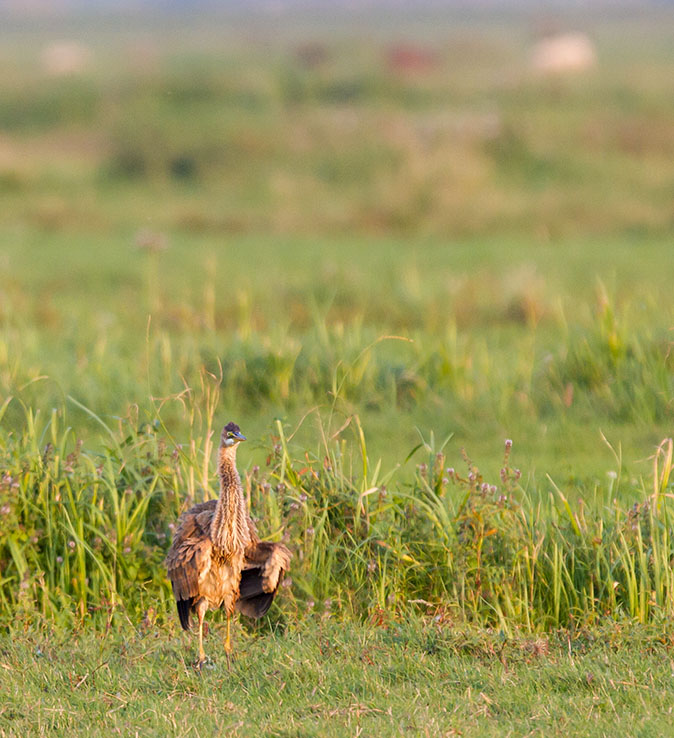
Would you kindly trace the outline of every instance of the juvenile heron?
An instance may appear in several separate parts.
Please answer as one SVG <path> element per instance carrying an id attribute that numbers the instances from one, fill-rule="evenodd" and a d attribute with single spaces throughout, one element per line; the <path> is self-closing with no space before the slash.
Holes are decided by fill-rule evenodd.
<path id="1" fill-rule="evenodd" d="M 176 600 L 180 623 L 184 630 L 190 630 L 190 613 L 196 612 L 199 625 L 199 668 L 207 661 L 203 646 L 203 622 L 207 610 L 224 607 L 227 617 L 227 632 L 224 647 L 228 657 L 231 652 L 230 621 L 235 609 L 250 617 L 260 618 L 268 611 L 283 575 L 289 566 L 291 553 L 283 544 L 260 541 L 255 526 L 251 521 L 236 464 L 236 453 L 239 443 L 246 440 L 237 424 L 230 422 L 222 431 L 219 455 L 220 498 L 198 504 L 182 514 L 165 562 Z"/>

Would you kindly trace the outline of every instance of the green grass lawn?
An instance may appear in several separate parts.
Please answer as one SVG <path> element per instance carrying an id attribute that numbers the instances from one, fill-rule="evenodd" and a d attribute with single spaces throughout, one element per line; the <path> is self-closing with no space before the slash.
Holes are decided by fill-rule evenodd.
<path id="1" fill-rule="evenodd" d="M 104 634 L 39 630 L 0 639 L 0 735 L 164 735 L 169 736 L 248 735 L 252 729 L 260 736 L 443 736 L 564 735 L 582 738 L 610 736 L 667 736 L 671 728 L 673 641 L 659 630 L 609 624 L 598 631 L 503 638 L 497 633 L 453 628 L 449 622 L 396 622 L 386 619 L 379 625 L 322 621 L 308 617 L 287 628 L 247 632 L 235 629 L 235 650 L 230 669 L 220 648 L 224 636 L 216 626 L 205 641 L 213 661 L 199 673 L 193 668 L 194 640 L 169 628 L 119 626 Z"/>

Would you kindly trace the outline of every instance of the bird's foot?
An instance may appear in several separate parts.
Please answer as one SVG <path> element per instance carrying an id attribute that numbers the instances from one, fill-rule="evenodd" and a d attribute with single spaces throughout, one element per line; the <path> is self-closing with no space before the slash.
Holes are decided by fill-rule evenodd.
<path id="1" fill-rule="evenodd" d="M 195 663 L 195 670 L 200 671 L 204 668 L 212 669 L 215 666 L 209 656 L 205 656 L 199 658 Z"/>

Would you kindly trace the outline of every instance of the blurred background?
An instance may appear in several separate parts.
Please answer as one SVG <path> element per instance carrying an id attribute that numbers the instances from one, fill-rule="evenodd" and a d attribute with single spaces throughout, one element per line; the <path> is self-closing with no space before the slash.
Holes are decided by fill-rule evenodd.
<path id="1" fill-rule="evenodd" d="M 57 230 L 96 228 L 110 233 L 151 221 L 155 227 L 193 233 L 374 234 L 464 236 L 522 234 L 543 240 L 569 234 L 662 231 L 671 226 L 672 88 L 672 11 L 669 3 L 569 3 L 364 2 L 188 2 L 86 3 L 55 1 L 6 2 L 2 18 L 2 185 L 9 202 L 2 221 Z"/>
<path id="2" fill-rule="evenodd" d="M 0 4 L 0 383 L 7 427 L 21 427 L 28 411 L 44 414 L 58 406 L 81 435 L 94 437 L 99 426 L 80 405 L 110 422 L 119 417 L 152 418 L 157 410 L 179 436 L 185 422 L 180 391 L 204 398 L 211 380 L 220 387 L 219 422 L 234 418 L 263 445 L 274 416 L 293 427 L 315 407 L 338 428 L 355 413 L 362 418 L 373 455 L 400 461 L 421 437 L 453 435 L 450 446 L 499 455 L 503 438 L 513 436 L 527 465 L 566 474 L 604 474 L 610 460 L 600 434 L 628 447 L 630 459 L 644 459 L 672 424 L 672 234 L 674 223 L 674 5 L 669 2 L 292 2 L 99 2 L 7 0 Z M 298 437 L 311 444 L 316 427 L 306 420 Z"/>

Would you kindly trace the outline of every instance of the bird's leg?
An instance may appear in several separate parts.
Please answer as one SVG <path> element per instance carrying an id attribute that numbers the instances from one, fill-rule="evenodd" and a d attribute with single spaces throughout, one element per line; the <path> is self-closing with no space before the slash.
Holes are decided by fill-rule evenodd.
<path id="1" fill-rule="evenodd" d="M 231 670 L 231 646 L 230 625 L 231 617 L 230 613 L 227 613 L 227 624 L 226 637 L 224 645 L 225 654 L 226 654 L 228 670 L 232 671 Z"/>
<path id="2" fill-rule="evenodd" d="M 231 643 L 231 639 L 230 626 L 231 618 L 230 614 L 227 614 L 227 620 L 226 637 L 224 647 L 225 651 L 228 655 L 232 652 Z"/>
<path id="3" fill-rule="evenodd" d="M 206 655 L 203 646 L 203 629 L 204 617 L 208 607 L 207 602 L 202 599 L 197 606 L 197 611 L 199 626 L 198 634 L 199 658 L 197 665 L 200 669 L 206 661 Z"/>
<path id="4" fill-rule="evenodd" d="M 227 661 L 228 670 L 232 671 L 231 670 L 231 653 L 232 649 L 231 644 L 231 614 L 227 612 L 227 618 L 226 637 L 224 645 L 224 650 L 226 655 Z"/>

